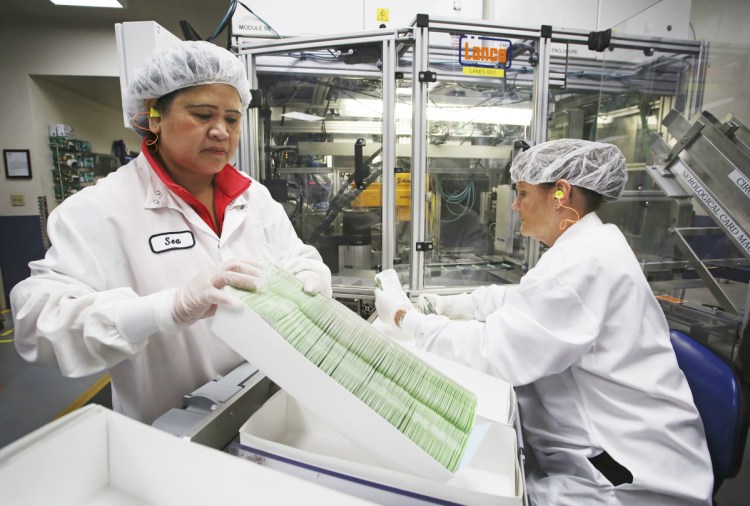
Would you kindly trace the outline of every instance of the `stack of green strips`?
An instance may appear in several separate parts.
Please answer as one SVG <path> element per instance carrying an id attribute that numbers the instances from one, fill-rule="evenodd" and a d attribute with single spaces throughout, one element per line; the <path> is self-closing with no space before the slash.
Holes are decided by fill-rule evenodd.
<path id="1" fill-rule="evenodd" d="M 303 292 L 301 283 L 292 276 L 274 267 L 270 267 L 267 285 L 258 292 L 234 291 L 240 298 L 292 346 L 321 370 L 363 402 L 421 448 L 450 472 L 457 470 L 474 421 L 477 400 L 474 394 L 437 371 L 379 332 L 349 309 L 335 300 L 319 295 L 311 296 Z"/>

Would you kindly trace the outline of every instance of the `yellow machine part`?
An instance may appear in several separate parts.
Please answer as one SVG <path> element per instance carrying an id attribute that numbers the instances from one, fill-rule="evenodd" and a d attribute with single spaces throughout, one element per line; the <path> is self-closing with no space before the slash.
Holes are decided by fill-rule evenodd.
<path id="1" fill-rule="evenodd" d="M 396 219 L 399 221 L 408 221 L 410 218 L 410 211 L 411 199 L 410 195 L 411 189 L 411 179 L 409 173 L 400 173 L 396 175 Z M 382 183 L 378 182 L 373 182 L 354 199 L 351 205 L 356 208 L 369 207 L 381 207 L 382 203 Z"/>

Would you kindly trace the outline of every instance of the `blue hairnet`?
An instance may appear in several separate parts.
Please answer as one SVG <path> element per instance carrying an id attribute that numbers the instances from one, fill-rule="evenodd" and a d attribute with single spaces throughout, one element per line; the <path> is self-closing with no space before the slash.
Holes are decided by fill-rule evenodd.
<path id="1" fill-rule="evenodd" d="M 626 160 L 621 151 L 612 144 L 573 139 L 560 139 L 546 142 L 532 147 L 516 157 L 510 170 L 513 182 L 525 182 L 531 184 L 554 182 L 560 179 L 565 179 L 575 186 L 586 188 L 602 195 L 605 201 L 617 200 L 624 189 L 627 178 Z"/>
<path id="2" fill-rule="evenodd" d="M 183 41 L 155 51 L 147 61 L 145 66 L 136 73 L 128 88 L 124 103 L 125 111 L 129 118 L 146 110 L 145 101 L 151 99 L 157 99 L 174 91 L 198 85 L 219 83 L 230 85 L 237 89 L 242 102 L 243 112 L 249 105 L 251 100 L 250 89 L 244 67 L 238 58 L 229 51 L 209 42 L 201 41 Z M 143 114 L 133 118 L 143 129 L 148 127 L 147 115 Z M 134 128 L 141 135 L 145 135 L 145 130 Z"/>

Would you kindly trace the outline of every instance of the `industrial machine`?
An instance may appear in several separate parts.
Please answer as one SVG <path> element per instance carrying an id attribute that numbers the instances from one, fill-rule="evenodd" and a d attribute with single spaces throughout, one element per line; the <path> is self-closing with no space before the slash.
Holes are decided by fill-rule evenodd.
<path id="1" fill-rule="evenodd" d="M 240 153 L 240 166 L 272 188 L 285 205 L 301 239 L 317 247 L 334 275 L 334 296 L 367 318 L 372 312 L 373 275 L 381 269 L 394 268 L 411 294 L 464 292 L 485 284 L 515 283 L 535 264 L 545 247 L 522 236 L 511 208 L 514 197 L 508 170 L 515 155 L 535 143 L 566 136 L 615 143 L 628 158 L 629 180 L 622 199 L 601 208 L 602 219 L 619 225 L 637 256 L 673 327 L 701 331 L 735 359 L 747 317 L 747 280 L 732 281 L 731 295 L 722 296 L 716 286 L 727 288 L 726 270 L 717 264 L 737 264 L 735 252 L 713 251 L 719 261 L 706 270 L 688 258 L 678 232 L 711 219 L 699 197 L 671 194 L 653 167 L 665 164 L 662 158 L 685 134 L 686 127 L 675 128 L 674 114 L 689 119 L 700 115 L 707 48 L 702 42 L 558 29 L 546 25 L 535 29 L 510 27 L 488 22 L 467 22 L 419 15 L 410 27 L 349 34 L 260 41 L 234 38 L 237 51 L 246 62 L 251 84 L 262 98 L 250 112 Z M 708 295 L 690 310 L 681 295 L 688 284 Z M 744 131 L 735 121 L 718 129 L 732 134 L 732 145 Z M 670 161 L 672 171 L 678 158 L 692 161 L 691 143 Z M 747 169 L 741 160 L 731 162 L 740 174 Z M 720 146 L 716 164 L 727 160 Z M 707 244 L 709 235 L 694 240 Z M 716 183 L 708 176 L 706 187 Z M 733 265 L 733 276 L 742 270 Z"/>

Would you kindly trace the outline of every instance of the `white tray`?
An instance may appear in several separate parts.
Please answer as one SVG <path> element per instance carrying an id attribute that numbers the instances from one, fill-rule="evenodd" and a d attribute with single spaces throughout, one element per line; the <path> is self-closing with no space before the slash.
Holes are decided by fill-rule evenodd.
<path id="1" fill-rule="evenodd" d="M 279 459 L 283 464 L 275 463 L 275 468 L 298 467 L 294 474 L 301 475 L 299 469 L 307 470 L 308 479 L 321 480 L 325 474 L 330 475 L 326 485 L 380 502 L 387 503 L 394 499 L 383 499 L 383 489 L 403 494 L 404 499 L 395 499 L 400 504 L 404 504 L 408 497 L 422 496 L 428 502 L 433 499 L 464 504 L 506 506 L 523 504 L 523 484 L 518 464 L 516 434 L 513 428 L 500 423 L 478 420 L 459 468 L 449 480 L 442 482 L 383 467 L 367 452 L 339 433 L 336 429 L 282 390 L 265 403 L 240 429 L 240 441 L 243 448 L 259 455 Z M 360 490 L 352 492 L 351 484 L 345 481 L 358 483 Z M 339 483 L 331 483 L 330 476 L 338 476 Z M 374 490 L 361 491 L 366 486 Z"/>
<path id="2" fill-rule="evenodd" d="M 48 424 L 0 450 L 0 504 L 11 506 L 43 505 L 68 506 L 123 506 L 164 505 L 199 506 L 219 504 L 370 504 L 361 499 L 232 456 L 176 437 L 96 405 L 92 405 L 77 410 L 54 422 Z"/>

